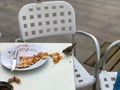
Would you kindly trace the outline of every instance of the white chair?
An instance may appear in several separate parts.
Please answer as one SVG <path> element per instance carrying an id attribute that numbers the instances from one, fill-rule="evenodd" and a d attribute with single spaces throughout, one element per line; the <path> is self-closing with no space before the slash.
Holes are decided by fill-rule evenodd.
<path id="1" fill-rule="evenodd" d="M 104 65 L 106 65 L 107 55 L 112 48 L 118 44 L 120 44 L 120 40 L 117 40 L 115 41 L 107 47 L 107 48 L 104 53 L 103 58 L 103 67 L 101 73 L 99 75 L 100 86 L 101 90 L 113 90 L 113 86 L 114 86 L 117 74 L 117 72 L 110 72 L 106 70 L 106 66 Z"/>
<path id="2" fill-rule="evenodd" d="M 75 57 L 74 59 L 75 69 L 75 76 L 76 88 L 81 88 L 89 85 L 93 85 L 94 83 L 94 90 L 95 90 L 96 86 L 97 70 L 98 63 L 100 55 L 100 49 L 98 40 L 92 35 L 86 32 L 82 31 L 76 31 L 75 14 L 75 12 L 72 6 L 68 3 L 64 1 L 52 1 L 48 2 L 34 3 L 28 4 L 22 7 L 20 11 L 18 16 L 20 29 L 21 37 L 16 40 L 17 43 L 19 40 L 24 41 L 35 38 L 40 37 L 50 36 L 55 35 L 60 35 L 71 34 L 72 36 L 72 41 L 74 44 L 74 38 L 75 34 L 82 34 L 91 38 L 93 41 L 95 45 L 95 50 L 97 54 L 96 57 L 96 64 L 94 72 L 94 75 L 90 75 L 86 70 L 78 61 Z"/>

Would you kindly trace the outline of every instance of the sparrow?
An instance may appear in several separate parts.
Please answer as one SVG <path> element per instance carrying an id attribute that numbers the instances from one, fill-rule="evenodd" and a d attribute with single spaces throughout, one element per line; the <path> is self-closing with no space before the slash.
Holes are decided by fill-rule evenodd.
<path id="1" fill-rule="evenodd" d="M 66 48 L 61 52 L 64 53 L 66 55 L 71 55 L 71 53 L 76 44 L 76 41 L 73 45 Z"/>

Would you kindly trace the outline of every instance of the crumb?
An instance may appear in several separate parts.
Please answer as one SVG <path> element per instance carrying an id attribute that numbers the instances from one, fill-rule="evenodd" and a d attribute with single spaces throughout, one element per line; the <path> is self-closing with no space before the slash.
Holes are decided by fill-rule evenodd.
<path id="1" fill-rule="evenodd" d="M 13 83 L 14 81 L 14 79 L 13 78 L 9 78 L 8 81 L 8 83 Z"/>
<path id="2" fill-rule="evenodd" d="M 20 83 L 22 81 L 17 77 L 15 76 L 13 77 L 16 83 Z"/>
<path id="3" fill-rule="evenodd" d="M 13 77 L 8 79 L 8 83 L 12 83 L 15 82 L 19 84 L 21 81 L 18 77 L 14 76 Z"/>

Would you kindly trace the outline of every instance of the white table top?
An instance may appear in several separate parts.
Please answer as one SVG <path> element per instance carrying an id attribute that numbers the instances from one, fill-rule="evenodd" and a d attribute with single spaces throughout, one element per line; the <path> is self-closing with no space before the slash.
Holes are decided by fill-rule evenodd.
<path id="1" fill-rule="evenodd" d="M 21 83 L 20 84 L 12 83 L 13 87 L 14 85 L 14 90 L 75 90 L 74 72 L 73 61 L 73 56 L 67 56 L 66 58 L 61 52 L 62 50 L 67 47 L 71 45 L 71 43 L 33 43 L 39 45 L 47 49 L 48 51 L 48 53 L 58 52 L 62 55 L 63 55 L 63 58 L 59 63 L 55 64 L 51 61 L 53 60 L 48 60 L 44 65 L 39 67 L 32 70 L 26 71 L 16 71 L 12 72 L 8 69 L 4 68 L 0 63 L 0 81 L 6 81 L 10 78 L 14 76 L 14 75 L 20 78 L 21 79 Z M 6 49 L 9 47 L 14 46 L 12 45 L 17 44 L 19 45 L 21 43 L 0 43 L 0 51 L 1 53 Z"/>

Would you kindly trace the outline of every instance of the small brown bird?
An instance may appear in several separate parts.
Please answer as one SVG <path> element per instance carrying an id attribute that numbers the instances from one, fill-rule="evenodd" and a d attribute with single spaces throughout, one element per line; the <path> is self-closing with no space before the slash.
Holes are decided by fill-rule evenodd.
<path id="1" fill-rule="evenodd" d="M 71 53 L 76 44 L 76 41 L 73 45 L 66 48 L 62 51 L 65 55 L 71 55 Z"/>

